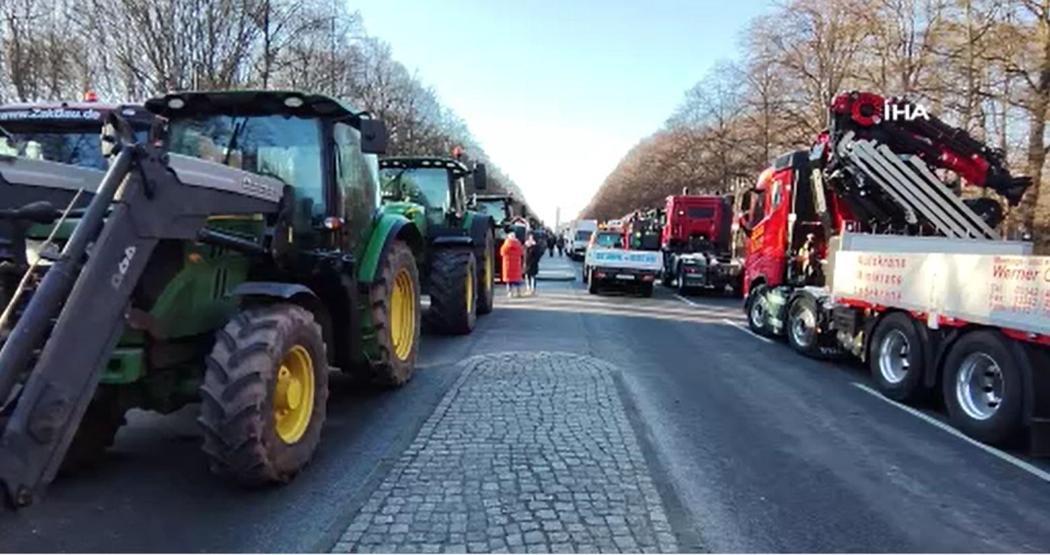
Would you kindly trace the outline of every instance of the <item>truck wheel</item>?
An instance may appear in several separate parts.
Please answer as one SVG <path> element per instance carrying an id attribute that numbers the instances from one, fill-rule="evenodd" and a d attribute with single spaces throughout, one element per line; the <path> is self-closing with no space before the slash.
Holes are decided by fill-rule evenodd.
<path id="1" fill-rule="evenodd" d="M 590 276 L 588 271 L 588 277 L 587 281 L 588 285 L 588 294 L 598 294 L 599 290 L 597 280 Z"/>
<path id="2" fill-rule="evenodd" d="M 371 361 L 372 382 L 387 387 L 398 387 L 410 380 L 414 371 L 418 348 L 421 318 L 419 275 L 415 259 L 409 247 L 398 239 L 391 246 L 383 260 L 369 294 L 372 310 L 372 320 L 375 330 L 377 346 L 377 358 Z"/>
<path id="3" fill-rule="evenodd" d="M 679 267 L 677 274 L 677 291 L 679 295 L 686 296 L 689 294 L 689 288 L 685 284 L 685 280 L 683 268 Z"/>
<path id="4" fill-rule="evenodd" d="M 478 280 L 479 286 L 477 304 L 477 314 L 482 315 L 492 313 L 494 302 L 495 270 L 496 259 L 495 254 L 495 245 L 492 233 L 488 232 L 486 236 L 485 244 L 483 254 L 478 271 Z"/>
<path id="5" fill-rule="evenodd" d="M 748 325 L 751 331 L 762 336 L 771 336 L 772 332 L 769 326 L 767 308 L 765 296 L 767 289 L 763 284 L 751 289 L 746 305 L 748 320 Z"/>
<path id="6" fill-rule="evenodd" d="M 283 303 L 252 308 L 242 311 L 217 333 L 215 345 L 206 360 L 204 382 L 200 389 L 202 403 L 198 420 L 204 431 L 203 450 L 208 457 L 211 470 L 246 485 L 257 485 L 288 482 L 309 462 L 318 444 L 325 417 L 328 394 L 328 369 L 326 351 L 321 328 L 308 310 L 297 305 Z"/>
<path id="7" fill-rule="evenodd" d="M 108 393 L 100 387 L 99 392 L 91 401 L 82 419 L 60 467 L 60 473 L 67 474 L 95 466 L 104 458 L 106 452 L 113 444 L 118 430 L 126 423 L 125 410 L 116 395 Z"/>
<path id="8" fill-rule="evenodd" d="M 642 284 L 641 289 L 641 293 L 643 297 L 652 297 L 654 292 L 654 284 L 650 282 Z"/>
<path id="9" fill-rule="evenodd" d="M 801 296 L 792 302 L 788 310 L 787 339 L 790 346 L 797 352 L 811 358 L 821 358 L 822 352 L 819 345 L 818 315 L 816 303 L 811 297 Z"/>
<path id="10" fill-rule="evenodd" d="M 901 402 L 913 402 L 921 400 L 928 392 L 923 386 L 923 379 L 925 372 L 925 359 L 922 341 L 912 321 L 907 315 L 900 313 L 893 313 L 882 318 L 875 329 L 872 337 L 869 361 L 870 370 L 877 389 L 888 398 Z"/>
<path id="11" fill-rule="evenodd" d="M 440 333 L 457 334 L 467 334 L 473 330 L 476 320 L 477 297 L 478 293 L 475 280 L 477 274 L 475 257 L 472 251 L 463 249 L 448 249 L 435 252 L 429 276 L 431 305 L 425 316 L 427 323 Z"/>
<path id="12" fill-rule="evenodd" d="M 1022 404 L 1024 395 L 1022 373 L 1007 341 L 996 332 L 982 330 L 965 334 L 950 350 L 945 361 L 943 381 L 943 394 L 951 422 L 969 436 L 989 444 L 1005 446 L 1012 445 L 1020 436 L 1022 429 Z"/>

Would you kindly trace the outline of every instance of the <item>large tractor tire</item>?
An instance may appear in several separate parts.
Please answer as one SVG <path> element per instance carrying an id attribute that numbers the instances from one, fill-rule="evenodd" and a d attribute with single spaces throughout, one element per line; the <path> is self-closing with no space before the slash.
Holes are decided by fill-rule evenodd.
<path id="1" fill-rule="evenodd" d="M 796 352 L 811 358 L 823 358 L 823 351 L 820 345 L 820 334 L 818 330 L 818 308 L 815 300 L 807 296 L 799 296 L 790 303 L 788 313 L 786 334 L 788 343 Z"/>
<path id="2" fill-rule="evenodd" d="M 374 383 L 386 387 L 399 387 L 411 379 L 414 372 L 418 349 L 421 321 L 420 293 L 421 289 L 416 261 L 408 245 L 399 240 L 393 242 L 382 261 L 376 277 L 370 290 L 371 314 L 376 336 L 378 358 L 371 361 L 371 376 Z"/>
<path id="3" fill-rule="evenodd" d="M 495 251 L 495 241 L 491 231 L 486 233 L 485 245 L 482 259 L 478 261 L 480 265 L 478 269 L 478 282 L 477 315 L 483 315 L 488 314 L 492 312 L 494 304 L 495 284 L 495 266 L 497 262 Z"/>
<path id="4" fill-rule="evenodd" d="M 203 451 L 208 455 L 211 471 L 231 478 L 241 484 L 254 486 L 288 482 L 310 461 L 318 445 L 325 417 L 328 394 L 328 370 L 326 349 L 321 328 L 311 312 L 298 305 L 283 303 L 249 308 L 241 312 L 216 334 L 216 342 L 206 361 L 204 383 L 200 389 L 202 404 L 198 420 L 204 431 Z"/>
<path id="5" fill-rule="evenodd" d="M 430 270 L 429 284 L 431 304 L 426 317 L 429 326 L 440 333 L 455 334 L 469 334 L 473 329 L 476 321 L 478 289 L 476 282 L 477 268 L 473 251 L 462 249 L 449 249 L 435 252 Z"/>
<path id="6" fill-rule="evenodd" d="M 95 466 L 105 457 L 105 453 L 114 443 L 117 432 L 125 423 L 125 409 L 115 394 L 100 388 L 99 392 L 88 406 L 60 467 L 60 473 L 65 474 L 72 473 Z"/>

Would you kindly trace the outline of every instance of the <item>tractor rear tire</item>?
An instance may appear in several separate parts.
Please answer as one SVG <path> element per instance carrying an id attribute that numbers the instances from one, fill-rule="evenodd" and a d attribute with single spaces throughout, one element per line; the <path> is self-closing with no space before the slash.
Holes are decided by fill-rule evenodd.
<path id="1" fill-rule="evenodd" d="M 425 316 L 428 325 L 440 333 L 461 335 L 470 333 L 475 326 L 477 311 L 476 260 L 472 251 L 463 249 L 436 250 L 431 266 L 429 279 L 431 304 Z"/>
<path id="2" fill-rule="evenodd" d="M 494 304 L 495 273 L 495 264 L 497 263 L 495 253 L 495 243 L 492 231 L 486 233 L 485 245 L 482 258 L 479 263 L 477 284 L 479 284 L 477 304 L 477 315 L 483 315 L 488 314 L 492 312 Z"/>
<path id="3" fill-rule="evenodd" d="M 326 414 L 329 369 L 322 330 L 311 312 L 298 305 L 282 303 L 254 307 L 242 311 L 217 332 L 215 345 L 207 358 L 204 382 L 200 389 L 202 403 L 198 420 L 204 432 L 203 450 L 208 458 L 212 472 L 228 477 L 243 485 L 256 486 L 289 482 L 311 459 L 319 442 Z"/>
<path id="4" fill-rule="evenodd" d="M 94 467 L 104 459 L 106 451 L 113 445 L 118 430 L 126 423 L 125 410 L 116 396 L 101 388 L 88 407 L 61 464 L 59 472 L 63 475 Z"/>
<path id="5" fill-rule="evenodd" d="M 414 372 L 419 343 L 421 316 L 419 275 L 415 259 L 410 248 L 402 241 L 395 239 L 382 260 L 369 294 L 372 310 L 372 321 L 375 332 L 377 347 L 377 357 L 371 361 L 371 379 L 373 383 L 385 387 L 399 387 L 411 379 Z"/>

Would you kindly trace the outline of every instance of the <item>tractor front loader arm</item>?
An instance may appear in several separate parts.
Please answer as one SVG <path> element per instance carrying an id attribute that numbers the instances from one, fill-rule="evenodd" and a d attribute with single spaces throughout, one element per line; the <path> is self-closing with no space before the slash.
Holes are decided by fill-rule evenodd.
<path id="1" fill-rule="evenodd" d="M 9 502 L 17 508 L 32 503 L 54 477 L 100 380 L 101 373 L 122 333 L 131 296 L 157 243 L 163 239 L 198 240 L 210 215 L 278 214 L 284 186 L 277 180 L 178 155 L 168 155 L 149 145 L 125 145 L 117 154 L 97 192 L 57 262 L 46 272 L 40 285 L 0 351 L 0 404 L 9 399 L 15 407 L 0 431 L 0 482 Z M 19 380 L 24 384 L 13 397 L 11 393 Z"/>

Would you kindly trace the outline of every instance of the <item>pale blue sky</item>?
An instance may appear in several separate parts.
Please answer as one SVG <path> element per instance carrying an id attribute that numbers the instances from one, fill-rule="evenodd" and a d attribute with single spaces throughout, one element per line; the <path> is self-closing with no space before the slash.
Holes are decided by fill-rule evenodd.
<path id="1" fill-rule="evenodd" d="M 647 0 L 632 2 L 589 0 L 544 1 L 422 0 L 386 0 L 351 4 L 362 13 L 368 32 L 390 43 L 395 57 L 437 91 L 441 101 L 461 116 L 495 162 L 521 187 L 529 202 L 551 226 L 558 206 L 563 221 L 574 217 L 628 149 L 660 126 L 685 93 L 718 60 L 735 58 L 746 22 L 771 6 L 768 0 Z"/>

